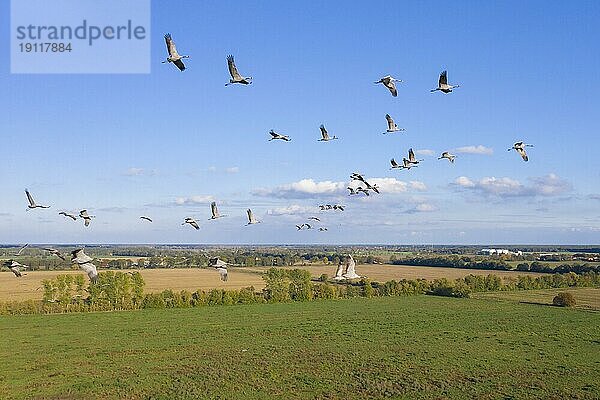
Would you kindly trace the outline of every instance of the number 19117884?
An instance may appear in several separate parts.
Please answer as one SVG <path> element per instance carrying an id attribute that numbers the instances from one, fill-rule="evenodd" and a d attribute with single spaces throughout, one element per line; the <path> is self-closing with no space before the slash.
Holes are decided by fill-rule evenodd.
<path id="1" fill-rule="evenodd" d="M 19 43 L 19 47 L 21 52 L 29 53 L 33 52 L 34 53 L 58 53 L 71 52 L 72 50 L 71 43 L 65 43 L 42 42 L 38 43 Z"/>

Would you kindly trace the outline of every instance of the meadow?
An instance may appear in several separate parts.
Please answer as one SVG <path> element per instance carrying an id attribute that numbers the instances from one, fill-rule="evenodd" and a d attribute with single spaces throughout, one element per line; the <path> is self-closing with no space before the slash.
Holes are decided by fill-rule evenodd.
<path id="1" fill-rule="evenodd" d="M 592 399 L 600 397 L 600 314 L 588 311 L 479 299 L 461 299 L 427 296 L 412 296 L 313 302 L 100 313 L 0 317 L 0 331 L 5 339 L 0 342 L 0 399 L 143 399 L 234 399 L 272 399 L 466 398 Z"/>
<path id="2" fill-rule="evenodd" d="M 559 292 L 568 292 L 573 294 L 577 302 L 576 307 L 589 310 L 600 311 L 600 289 L 596 288 L 558 288 L 556 289 L 551 289 L 502 292 L 473 293 L 471 297 L 483 299 L 488 299 L 545 305 L 552 305 L 553 299 Z"/>
<path id="3" fill-rule="evenodd" d="M 146 283 L 144 290 L 148 292 L 159 292 L 166 289 L 196 291 L 197 289 L 208 290 L 213 288 L 236 289 L 252 286 L 259 290 L 265 286 L 260 274 L 268 269 L 267 267 L 246 267 L 242 268 L 230 268 L 229 279 L 226 283 L 219 280 L 219 276 L 213 269 L 187 268 L 167 269 L 150 269 L 138 270 L 142 275 Z M 536 273 L 508 271 L 496 271 L 450 268 L 396 265 L 380 265 L 366 264 L 357 266 L 358 273 L 365 276 L 374 281 L 384 282 L 389 280 L 412 279 L 423 279 L 432 280 L 442 278 L 452 279 L 461 278 L 470 274 L 477 275 L 487 275 L 491 273 L 501 277 L 524 275 L 540 275 Z M 43 296 L 42 281 L 46 279 L 54 279 L 57 275 L 68 274 L 84 274 L 79 269 L 67 271 L 31 271 L 21 278 L 15 278 L 13 274 L 9 272 L 0 273 L 0 301 L 40 300 Z M 336 265 L 316 265 L 314 266 L 296 266 L 292 268 L 300 268 L 308 270 L 314 278 L 318 278 L 321 274 L 327 274 L 330 278 L 335 275 Z"/>

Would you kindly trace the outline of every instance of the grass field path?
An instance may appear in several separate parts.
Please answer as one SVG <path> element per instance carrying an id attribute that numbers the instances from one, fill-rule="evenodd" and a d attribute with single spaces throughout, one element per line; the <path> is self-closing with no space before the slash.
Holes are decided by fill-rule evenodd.
<path id="1" fill-rule="evenodd" d="M 0 317 L 0 398 L 5 399 L 200 399 L 301 399 L 456 398 L 503 399 L 507 398 L 550 399 L 574 398 L 591 399 L 600 397 L 600 313 L 508 302 L 416 296 L 412 297 L 341 300 L 286 304 L 206 307 L 191 309 L 147 310 L 124 312 Z"/>

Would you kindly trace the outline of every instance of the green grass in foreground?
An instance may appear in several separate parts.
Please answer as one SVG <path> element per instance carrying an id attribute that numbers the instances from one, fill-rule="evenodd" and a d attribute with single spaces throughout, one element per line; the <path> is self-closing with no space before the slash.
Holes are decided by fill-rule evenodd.
<path id="1" fill-rule="evenodd" d="M 282 304 L 59 315 L 38 315 L 0 318 L 0 399 L 56 398 L 85 399 L 129 398 L 176 399 L 218 398 L 223 399 L 278 399 L 453 398 L 553 398 L 600 398 L 600 313 L 508 302 L 416 296 L 401 298 L 381 298 Z"/>

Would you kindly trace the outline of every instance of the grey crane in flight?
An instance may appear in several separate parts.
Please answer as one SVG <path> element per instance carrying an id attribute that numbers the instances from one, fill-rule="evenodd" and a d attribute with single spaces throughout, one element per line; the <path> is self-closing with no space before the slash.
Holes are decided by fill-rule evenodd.
<path id="1" fill-rule="evenodd" d="M 70 218 L 74 221 L 78 220 L 77 219 L 77 216 L 73 214 L 63 211 L 62 211 L 58 213 L 58 214 L 68 218 Z"/>
<path id="2" fill-rule="evenodd" d="M 184 71 L 186 68 L 182 60 L 190 57 L 186 55 L 180 55 L 177 50 L 175 43 L 171 37 L 170 33 L 164 34 L 164 36 L 168 52 L 168 57 L 161 63 L 173 63 L 180 71 Z"/>
<path id="3" fill-rule="evenodd" d="M 324 142 L 332 140 L 339 139 L 339 138 L 334 135 L 335 136 L 330 137 L 328 133 L 328 132 L 323 124 L 321 124 L 319 128 L 322 136 L 322 138 L 317 141 L 324 141 Z"/>
<path id="4" fill-rule="evenodd" d="M 390 92 L 393 97 L 397 97 L 397 90 L 395 82 L 401 83 L 402 81 L 393 77 L 389 75 L 386 75 L 378 81 L 374 82 L 376 84 L 382 83 Z"/>
<path id="5" fill-rule="evenodd" d="M 215 257 L 210 259 L 209 258 L 209 262 L 210 266 L 214 268 L 219 272 L 221 281 L 227 281 L 228 279 L 228 273 L 227 268 L 228 264 L 217 257 Z"/>
<path id="6" fill-rule="evenodd" d="M 525 147 L 533 147 L 533 145 L 531 144 L 525 144 L 524 142 L 520 141 L 521 142 L 516 142 L 512 147 L 508 149 L 508 151 L 515 150 L 517 151 L 524 161 L 528 161 L 528 156 L 525 150 Z"/>
<path id="7" fill-rule="evenodd" d="M 355 279 L 362 278 L 356 272 L 355 268 L 356 264 L 352 256 L 348 255 L 346 258 L 345 263 L 345 271 L 343 275 L 344 278 L 349 279 Z"/>
<path id="8" fill-rule="evenodd" d="M 408 152 L 408 160 L 411 164 L 415 164 L 415 165 L 423 161 L 423 159 L 417 160 L 419 159 L 416 159 L 414 152 L 412 148 L 410 148 Z"/>
<path id="9" fill-rule="evenodd" d="M 408 169 L 408 170 L 413 167 L 417 167 L 417 165 L 413 164 L 408 160 L 405 158 L 403 158 L 403 162 L 402 165 L 398 164 L 393 158 L 390 160 L 391 166 L 390 170 L 391 169 Z"/>
<path id="10" fill-rule="evenodd" d="M 256 224 L 262 222 L 258 220 L 257 220 L 254 215 L 251 209 L 247 209 L 248 222 L 247 225 L 251 225 Z"/>
<path id="11" fill-rule="evenodd" d="M 269 132 L 269 134 L 271 135 L 271 139 L 270 137 L 269 141 L 276 140 L 291 141 L 290 137 L 286 135 L 282 135 L 278 133 L 276 133 L 272 128 Z"/>
<path id="12" fill-rule="evenodd" d="M 226 86 L 233 84 L 242 84 L 247 85 L 252 83 L 252 77 L 244 77 L 238 72 L 233 55 L 229 55 L 227 58 L 228 68 L 231 78 L 225 85 Z"/>
<path id="13" fill-rule="evenodd" d="M 350 176 L 352 180 L 355 180 L 363 182 L 366 186 L 367 189 L 372 190 L 376 193 L 379 193 L 378 187 L 376 185 L 372 185 L 359 173 L 354 172 L 351 176 Z"/>
<path id="14" fill-rule="evenodd" d="M 385 116 L 387 123 L 387 128 L 386 132 L 383 132 L 383 134 L 391 133 L 395 132 L 404 131 L 406 130 L 403 128 L 399 128 L 397 124 L 394 121 L 392 117 L 388 114 L 385 115 Z"/>
<path id="15" fill-rule="evenodd" d="M 66 260 L 64 256 L 61 253 L 61 252 L 53 248 L 45 248 L 42 250 L 49 252 L 49 253 L 58 257 L 63 260 Z"/>
<path id="16" fill-rule="evenodd" d="M 98 277 L 98 273 L 95 265 L 92 263 L 93 259 L 87 255 L 85 253 L 83 248 L 79 248 L 71 252 L 71 262 L 78 265 L 88 276 L 91 282 L 96 282 Z"/>
<path id="17" fill-rule="evenodd" d="M 211 205 L 211 218 L 210 216 L 209 220 L 213 220 L 227 216 L 225 215 L 221 215 L 218 209 L 217 205 L 215 201 L 212 201 L 210 207 Z"/>
<path id="18" fill-rule="evenodd" d="M 25 249 L 30 245 L 28 243 L 20 247 L 18 251 L 13 255 L 17 256 L 20 256 Z"/>
<path id="19" fill-rule="evenodd" d="M 440 91 L 446 94 L 451 92 L 456 88 L 460 87 L 460 85 L 448 85 L 447 71 L 445 70 L 440 73 L 438 83 L 438 87 L 434 89 L 431 90 L 431 92 Z"/>
<path id="20" fill-rule="evenodd" d="M 5 262 L 5 266 L 18 278 L 28 274 L 25 274 L 21 273 L 21 269 L 28 269 L 29 267 L 18 262 L 13 260 L 9 260 Z"/>
<path id="21" fill-rule="evenodd" d="M 42 208 L 47 209 L 45 208 L 50 208 L 50 206 L 46 206 L 38 204 L 35 202 L 32 196 L 28 190 L 29 189 L 25 189 L 25 191 L 28 201 L 28 206 L 27 210 L 29 210 L 37 208 Z"/>
<path id="22" fill-rule="evenodd" d="M 447 159 L 452 163 L 454 163 L 454 160 L 456 156 L 449 153 L 450 152 L 444 151 L 438 159 L 439 160 L 443 159 Z"/>
<path id="23" fill-rule="evenodd" d="M 86 209 L 84 209 L 79 212 L 79 217 L 83 219 L 84 221 L 84 226 L 88 227 L 90 225 L 92 217 L 93 218 L 95 218 L 95 216 L 91 216 Z"/>
<path id="24" fill-rule="evenodd" d="M 188 217 L 187 216 L 182 224 L 183 225 L 188 224 L 192 226 L 194 229 L 199 230 L 200 228 L 199 224 L 197 222 L 194 218 Z"/>

